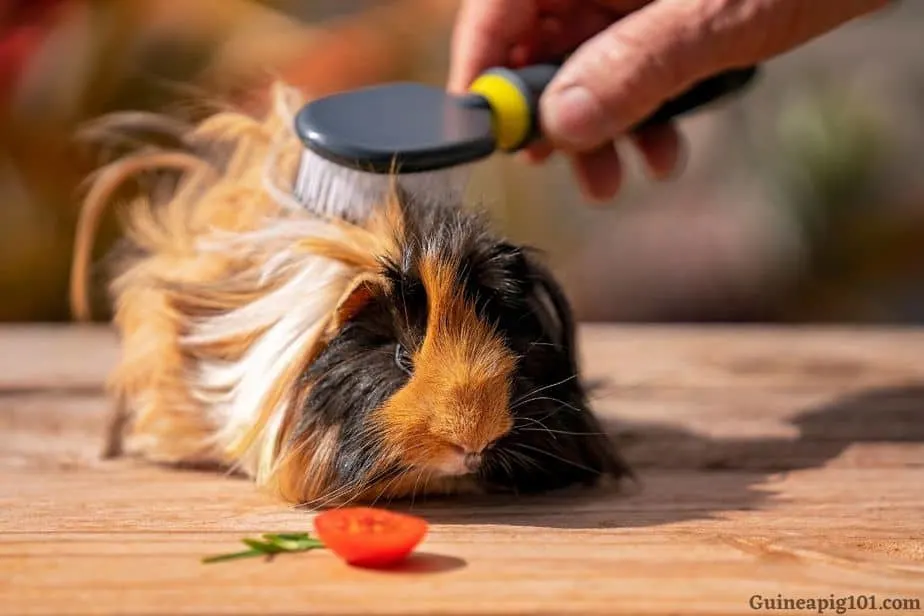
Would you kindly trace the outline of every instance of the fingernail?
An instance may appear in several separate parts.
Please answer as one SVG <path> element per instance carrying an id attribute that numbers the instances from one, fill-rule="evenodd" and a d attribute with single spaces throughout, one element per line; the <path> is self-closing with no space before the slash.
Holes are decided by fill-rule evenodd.
<path id="1" fill-rule="evenodd" d="M 598 100 L 583 86 L 572 86 L 549 96 L 545 103 L 544 116 L 544 131 L 552 141 L 579 149 L 588 148 L 603 142 L 607 131 L 608 119 Z"/>

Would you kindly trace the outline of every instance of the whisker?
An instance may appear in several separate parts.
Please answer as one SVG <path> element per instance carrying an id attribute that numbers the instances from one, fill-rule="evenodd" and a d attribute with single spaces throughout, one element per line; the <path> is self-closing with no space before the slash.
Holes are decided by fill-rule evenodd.
<path id="1" fill-rule="evenodd" d="M 382 488 L 373 500 L 369 507 L 374 507 L 375 505 L 383 495 L 387 493 L 388 489 L 397 481 L 402 478 L 403 474 L 401 473 L 396 473 L 394 477 Z"/>
<path id="2" fill-rule="evenodd" d="M 422 494 L 425 502 L 427 496 L 430 483 L 432 480 L 435 473 L 435 470 L 430 470 L 424 483 Z M 412 508 L 413 506 L 413 498 L 412 500 Z M 416 485 L 415 490 L 416 492 Z"/>
<path id="3" fill-rule="evenodd" d="M 344 493 L 355 487 L 357 481 L 353 481 L 338 488 L 326 492 L 310 500 L 303 501 L 298 505 L 312 509 L 319 509 L 325 507 L 330 501 L 334 500 Z"/>
<path id="4" fill-rule="evenodd" d="M 508 449 L 504 452 L 514 457 L 514 460 L 519 460 L 525 462 L 529 466 L 535 467 L 541 469 L 541 466 L 538 461 L 534 458 L 522 452 L 513 451 Z"/>
<path id="5" fill-rule="evenodd" d="M 534 428 L 522 428 L 516 429 L 513 431 L 526 432 L 539 432 L 544 431 L 553 434 L 580 436 L 608 436 L 608 434 L 604 432 L 576 432 L 551 429 L 544 427 L 542 430 Z"/>
<path id="6" fill-rule="evenodd" d="M 523 416 L 525 417 L 517 417 L 516 420 L 522 420 L 529 421 L 539 426 L 543 430 L 549 433 L 553 438 L 557 440 L 557 438 L 553 432 L 539 420 L 532 418 Z M 540 431 L 542 430 L 533 429 L 525 430 L 519 427 L 519 431 Z M 518 430 L 516 426 L 516 422 L 515 420 L 513 432 Z"/>
<path id="7" fill-rule="evenodd" d="M 403 284 L 398 284 L 401 296 L 401 301 L 405 319 L 405 322 L 409 327 L 411 322 L 409 316 L 406 298 L 404 286 Z"/>
<path id="8" fill-rule="evenodd" d="M 577 468 L 595 474 L 599 472 L 585 466 L 570 460 L 563 458 L 545 450 L 521 443 L 517 443 L 516 446 L 517 446 L 537 452 Z"/>
<path id="9" fill-rule="evenodd" d="M 416 501 L 417 487 L 423 474 L 418 472 L 411 494 L 411 507 L 413 507 Z"/>
<path id="10" fill-rule="evenodd" d="M 333 502 L 339 499 L 345 494 L 353 492 L 353 495 L 340 506 L 345 506 L 358 498 L 364 491 L 372 486 L 375 482 L 387 478 L 387 474 L 381 479 L 378 474 L 371 477 L 360 477 L 312 500 L 300 504 L 313 509 L 324 508 Z"/>
<path id="11" fill-rule="evenodd" d="M 298 505 L 314 510 L 325 508 L 328 505 L 336 500 L 342 495 L 357 487 L 358 481 L 354 481 L 333 490 L 320 495 L 313 499 L 301 503 Z"/>
<path id="12" fill-rule="evenodd" d="M 507 456 L 507 452 L 503 450 L 497 450 L 494 456 L 493 456 L 488 460 L 492 463 L 497 463 L 501 468 L 509 477 L 513 477 L 513 469 Z"/>
<path id="13" fill-rule="evenodd" d="M 364 477 L 360 483 L 361 489 L 356 490 L 353 494 L 342 506 L 347 506 L 356 500 L 367 490 L 373 486 L 376 482 L 384 480 L 391 472 L 396 476 L 391 479 L 393 480 L 401 477 L 401 473 L 400 469 L 387 469 L 369 477 Z"/>
<path id="14" fill-rule="evenodd" d="M 550 418 L 554 415 L 560 411 L 565 407 L 560 406 L 553 409 L 538 419 L 541 422 Z"/>
<path id="15" fill-rule="evenodd" d="M 327 502 L 325 502 L 324 506 L 328 505 L 332 501 L 340 501 L 344 495 L 353 494 L 345 501 L 339 504 L 340 506 L 344 506 L 355 499 L 370 486 L 369 485 L 365 478 L 359 478 L 347 484 L 332 494 L 333 498 L 329 498 Z"/>
<path id="16" fill-rule="evenodd" d="M 370 487 L 368 484 L 364 484 L 361 489 L 354 491 L 352 495 L 347 500 L 342 503 L 341 507 L 346 507 L 352 504 L 356 500 L 360 497 L 360 495 L 364 493 L 366 489 Z"/>
<path id="17" fill-rule="evenodd" d="M 578 413 L 582 413 L 582 410 L 560 399 L 548 396 L 538 396 L 524 401 L 510 409 L 513 410 L 519 406 L 529 403 L 543 400 L 555 402 L 561 405 L 544 417 L 548 417 L 563 408 L 567 408 Z"/>
<path id="18" fill-rule="evenodd" d="M 537 393 L 560 385 L 577 378 L 578 374 L 574 374 L 555 383 L 554 383 L 540 387 L 529 392 L 511 403 L 511 408 L 513 408 L 520 403 L 522 399 L 530 397 Z"/>

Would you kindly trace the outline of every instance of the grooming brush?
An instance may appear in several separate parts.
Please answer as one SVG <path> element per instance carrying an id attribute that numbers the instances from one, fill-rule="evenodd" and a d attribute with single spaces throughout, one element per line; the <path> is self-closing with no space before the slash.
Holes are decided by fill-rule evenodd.
<path id="1" fill-rule="evenodd" d="M 385 197 L 393 179 L 413 195 L 445 202 L 446 194 L 462 195 L 471 165 L 497 152 L 515 153 L 541 137 L 538 115 L 539 99 L 561 65 L 541 64 L 518 69 L 494 68 L 479 75 L 465 95 L 454 95 L 434 86 L 403 82 L 377 85 L 327 96 L 308 103 L 296 114 L 295 129 L 304 146 L 295 185 L 296 198 L 307 208 L 322 215 L 360 217 Z M 680 96 L 665 103 L 633 130 L 667 121 L 739 92 L 755 78 L 757 67 L 726 71 L 696 84 Z"/>

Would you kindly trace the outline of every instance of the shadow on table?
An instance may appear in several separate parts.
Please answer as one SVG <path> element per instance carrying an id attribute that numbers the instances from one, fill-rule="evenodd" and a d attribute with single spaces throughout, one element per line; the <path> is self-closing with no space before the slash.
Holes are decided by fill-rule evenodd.
<path id="1" fill-rule="evenodd" d="M 446 499 L 420 498 L 414 503 L 390 503 L 389 507 L 416 512 L 437 524 L 494 524 L 562 528 L 600 528 L 641 527 L 710 518 L 729 512 L 753 510 L 772 505 L 774 494 L 764 485 L 772 474 L 822 467 L 854 443 L 924 443 L 924 385 L 872 390 L 802 412 L 791 421 L 799 430 L 798 438 L 729 439 L 704 437 L 679 428 L 661 424 L 607 425 L 608 429 L 638 473 L 641 485 L 637 488 L 628 482 L 625 489 L 583 490 L 537 496 L 486 497 L 466 502 L 464 509 Z"/>

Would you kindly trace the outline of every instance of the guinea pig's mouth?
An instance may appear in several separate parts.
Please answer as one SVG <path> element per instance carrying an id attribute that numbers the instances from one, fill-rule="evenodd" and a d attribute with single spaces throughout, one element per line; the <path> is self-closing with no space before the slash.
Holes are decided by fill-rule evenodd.
<path id="1" fill-rule="evenodd" d="M 475 475 L 481 470 L 483 463 L 483 457 L 481 453 L 475 452 L 466 452 L 460 449 L 453 451 L 444 457 L 430 468 L 441 476 L 448 477 L 458 477 Z"/>

